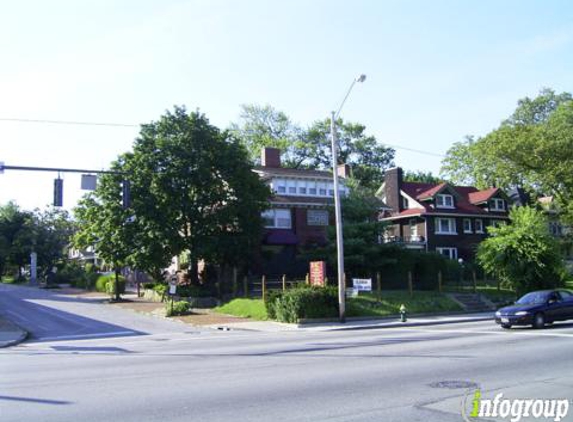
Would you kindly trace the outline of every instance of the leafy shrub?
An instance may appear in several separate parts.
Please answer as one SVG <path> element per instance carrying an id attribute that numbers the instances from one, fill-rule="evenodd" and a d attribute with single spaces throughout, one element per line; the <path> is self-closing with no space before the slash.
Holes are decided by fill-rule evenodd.
<path id="1" fill-rule="evenodd" d="M 76 287 L 84 287 L 86 282 L 86 273 L 82 267 L 78 263 L 72 262 L 68 262 L 58 265 L 58 269 L 53 279 L 53 283 L 58 284 L 69 284 Z"/>
<path id="2" fill-rule="evenodd" d="M 144 289 L 149 289 L 153 290 L 157 283 L 153 282 L 146 282 L 142 284 L 142 285 Z"/>
<path id="3" fill-rule="evenodd" d="M 274 318 L 281 322 L 295 323 L 304 318 L 325 318 L 336 317 L 338 314 L 338 301 L 336 288 L 330 287 L 308 287 L 304 287 L 292 289 L 285 292 L 273 293 L 269 295 L 266 306 L 269 318 Z"/>
<path id="4" fill-rule="evenodd" d="M 153 290 L 159 294 L 163 296 L 167 293 L 168 288 L 167 284 L 156 284 L 153 286 Z"/>
<path id="5" fill-rule="evenodd" d="M 111 294 L 115 294 L 115 274 L 108 274 L 106 275 L 99 275 L 95 283 L 95 287 L 97 292 L 103 292 Z M 119 276 L 119 294 L 125 293 L 125 279 L 123 276 Z"/>
<path id="6" fill-rule="evenodd" d="M 172 305 L 170 301 L 165 304 L 166 312 L 166 316 L 170 317 L 171 316 L 175 316 L 184 315 L 190 312 L 190 303 L 186 301 L 176 301 Z"/>

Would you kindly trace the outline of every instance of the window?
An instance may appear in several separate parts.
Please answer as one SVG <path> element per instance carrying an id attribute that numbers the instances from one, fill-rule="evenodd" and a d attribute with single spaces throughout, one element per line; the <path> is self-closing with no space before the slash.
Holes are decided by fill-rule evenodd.
<path id="1" fill-rule="evenodd" d="M 329 219 L 329 215 L 327 210 L 315 210 L 309 209 L 307 212 L 307 225 L 312 226 L 328 226 Z"/>
<path id="2" fill-rule="evenodd" d="M 323 188 L 320 188 L 319 190 L 319 194 L 322 196 L 326 196 L 327 192 L 327 190 Z"/>
<path id="3" fill-rule="evenodd" d="M 496 211 L 505 211 L 505 200 L 498 198 L 493 198 L 490 203 L 491 209 L 491 210 Z"/>
<path id="4" fill-rule="evenodd" d="M 402 197 L 402 205 L 403 209 L 408 209 L 409 207 L 409 203 L 407 198 L 406 197 Z"/>
<path id="5" fill-rule="evenodd" d="M 449 247 L 438 247 L 437 249 L 436 247 L 436 252 L 449 258 L 450 259 L 457 259 L 457 248 Z"/>
<path id="6" fill-rule="evenodd" d="M 492 219 L 491 222 L 491 226 L 494 227 L 499 227 L 504 225 L 507 223 L 504 221 L 496 220 Z"/>
<path id="7" fill-rule="evenodd" d="M 409 222 L 410 236 L 413 237 L 417 237 L 418 235 L 418 228 L 416 219 L 410 219 Z"/>
<path id="8" fill-rule="evenodd" d="M 463 221 L 463 229 L 464 233 L 472 233 L 472 228 L 471 219 L 467 218 L 464 218 Z M 476 226 L 476 230 L 477 232 L 477 228 Z"/>
<path id="9" fill-rule="evenodd" d="M 296 194 L 296 187 L 292 186 L 291 185 L 288 189 L 289 194 Z"/>
<path id="10" fill-rule="evenodd" d="M 438 234 L 457 234 L 456 227 L 455 219 L 453 218 L 436 218 L 436 222 L 435 233 Z"/>
<path id="11" fill-rule="evenodd" d="M 284 186 L 278 186 L 277 188 L 277 192 L 280 193 L 286 193 L 286 187 Z"/>
<path id="12" fill-rule="evenodd" d="M 334 195 L 334 191 L 333 189 L 329 189 L 329 196 L 333 197 Z"/>
<path id="13" fill-rule="evenodd" d="M 483 226 L 483 221 L 480 219 L 476 219 L 475 222 L 475 232 L 478 233 L 484 233 Z"/>
<path id="14" fill-rule="evenodd" d="M 306 195 L 307 193 L 307 188 L 305 187 L 299 187 L 298 190 L 299 190 L 299 194 L 303 194 Z"/>
<path id="15" fill-rule="evenodd" d="M 264 227 L 269 228 L 280 228 L 291 229 L 291 211 L 287 209 L 273 209 L 262 212 L 262 216 Z"/>
<path id="16" fill-rule="evenodd" d="M 454 203 L 453 196 L 449 194 L 438 194 L 436 198 L 436 206 L 439 208 L 454 208 Z"/>
<path id="17" fill-rule="evenodd" d="M 308 189 L 309 196 L 310 195 L 316 195 L 317 193 L 317 189 L 314 187 L 312 187 Z"/>

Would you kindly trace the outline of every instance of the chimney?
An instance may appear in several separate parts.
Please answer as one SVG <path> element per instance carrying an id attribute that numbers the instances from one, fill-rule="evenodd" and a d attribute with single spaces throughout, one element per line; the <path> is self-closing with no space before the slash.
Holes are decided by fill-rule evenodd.
<path id="1" fill-rule="evenodd" d="M 347 178 L 351 176 L 351 169 L 349 165 L 347 164 L 339 164 L 337 168 L 337 172 L 339 177 L 343 178 Z"/>
<path id="2" fill-rule="evenodd" d="M 384 177 L 384 192 L 386 200 L 386 204 L 391 208 L 393 212 L 400 212 L 402 209 L 402 203 L 400 196 L 400 192 L 402 183 L 403 175 L 402 169 L 400 167 L 396 167 L 387 170 Z"/>
<path id="3" fill-rule="evenodd" d="M 280 149 L 268 147 L 264 147 L 261 152 L 261 164 L 263 167 L 280 168 L 281 166 L 280 153 Z"/>

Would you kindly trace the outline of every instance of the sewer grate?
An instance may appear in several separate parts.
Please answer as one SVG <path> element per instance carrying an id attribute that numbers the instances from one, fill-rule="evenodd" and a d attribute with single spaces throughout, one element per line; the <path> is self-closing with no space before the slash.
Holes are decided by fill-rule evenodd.
<path id="1" fill-rule="evenodd" d="M 457 380 L 448 380 L 444 381 L 435 382 L 428 385 L 433 388 L 457 389 L 470 389 L 480 387 L 477 383 L 469 381 Z"/>

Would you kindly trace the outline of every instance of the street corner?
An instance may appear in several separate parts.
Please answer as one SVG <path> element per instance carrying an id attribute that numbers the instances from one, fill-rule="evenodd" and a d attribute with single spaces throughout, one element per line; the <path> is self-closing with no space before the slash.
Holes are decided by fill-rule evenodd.
<path id="1" fill-rule="evenodd" d="M 26 339 L 28 335 L 28 332 L 24 330 L 4 317 L 0 315 L 0 348 L 8 347 L 16 345 L 20 343 Z"/>

